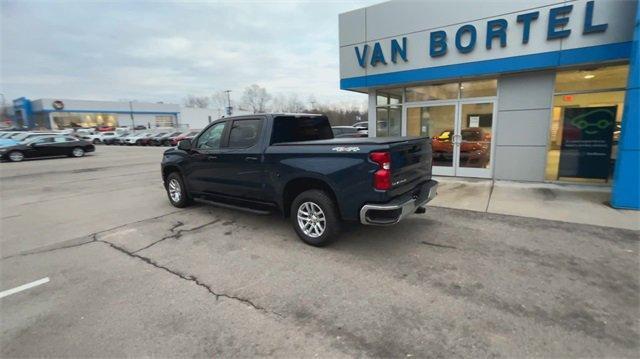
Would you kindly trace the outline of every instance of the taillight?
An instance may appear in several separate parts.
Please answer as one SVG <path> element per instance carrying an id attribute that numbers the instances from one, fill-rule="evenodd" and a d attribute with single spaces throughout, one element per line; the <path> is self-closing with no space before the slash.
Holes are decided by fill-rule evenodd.
<path id="1" fill-rule="evenodd" d="M 374 162 L 378 164 L 379 168 L 374 174 L 373 183 L 373 187 L 378 190 L 388 190 L 392 188 L 391 181 L 391 158 L 390 153 L 386 152 L 371 152 L 369 158 Z"/>

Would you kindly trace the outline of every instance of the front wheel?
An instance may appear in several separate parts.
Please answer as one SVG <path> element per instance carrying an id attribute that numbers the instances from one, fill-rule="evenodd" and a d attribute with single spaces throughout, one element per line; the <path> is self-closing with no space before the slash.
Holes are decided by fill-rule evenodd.
<path id="1" fill-rule="evenodd" d="M 190 200 L 186 191 L 183 180 L 179 173 L 173 172 L 167 176 L 166 183 L 166 189 L 169 200 L 172 205 L 178 208 L 184 208 L 190 204 Z"/>
<path id="2" fill-rule="evenodd" d="M 340 231 L 340 219 L 336 205 L 332 198 L 325 192 L 320 190 L 309 190 L 302 193 L 295 198 L 291 207 L 290 215 L 294 229 L 300 238 L 307 244 L 320 247 L 328 244 L 336 238 Z"/>

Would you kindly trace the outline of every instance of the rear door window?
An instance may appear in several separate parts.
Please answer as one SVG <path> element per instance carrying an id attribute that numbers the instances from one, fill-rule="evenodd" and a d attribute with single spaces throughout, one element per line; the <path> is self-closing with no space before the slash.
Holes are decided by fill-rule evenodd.
<path id="1" fill-rule="evenodd" d="M 334 138 L 334 136 L 329 121 L 325 116 L 279 116 L 274 119 L 272 134 L 271 144 L 280 143 L 317 140 L 330 139 Z"/>
<path id="2" fill-rule="evenodd" d="M 256 145 L 260 137 L 263 122 L 262 119 L 245 119 L 241 120 L 234 120 L 229 135 L 228 148 L 248 148 Z"/>

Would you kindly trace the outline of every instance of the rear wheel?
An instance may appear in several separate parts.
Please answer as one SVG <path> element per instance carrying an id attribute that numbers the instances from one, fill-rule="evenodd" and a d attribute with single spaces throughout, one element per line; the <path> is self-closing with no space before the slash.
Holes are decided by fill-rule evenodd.
<path id="1" fill-rule="evenodd" d="M 8 156 L 11 161 L 14 162 L 19 162 L 23 160 L 24 158 L 24 154 L 20 151 L 11 151 Z"/>
<path id="2" fill-rule="evenodd" d="M 166 188 L 167 194 L 171 204 L 176 207 L 181 208 L 188 206 L 191 202 L 186 191 L 183 180 L 179 173 L 173 172 L 167 176 L 166 183 Z"/>
<path id="3" fill-rule="evenodd" d="M 332 198 L 323 191 L 319 190 L 309 190 L 302 193 L 295 198 L 292 204 L 290 214 L 293 227 L 300 238 L 307 244 L 320 247 L 328 244 L 336 238 L 340 231 L 340 220 L 336 205 Z"/>
<path id="4" fill-rule="evenodd" d="M 76 157 L 80 157 L 84 156 L 85 152 L 81 147 L 76 147 L 72 149 L 71 156 Z"/>
<path id="5" fill-rule="evenodd" d="M 92 144 L 99 144 L 100 142 L 100 140 L 96 139 L 95 138 L 92 142 L 94 143 Z"/>

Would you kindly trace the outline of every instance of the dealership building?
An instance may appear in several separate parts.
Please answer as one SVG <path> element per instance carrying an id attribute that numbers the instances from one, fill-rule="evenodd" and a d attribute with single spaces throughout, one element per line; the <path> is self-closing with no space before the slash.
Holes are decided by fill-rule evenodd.
<path id="1" fill-rule="evenodd" d="M 71 128 L 93 128 L 98 126 L 121 127 L 128 127 L 132 128 L 143 126 L 150 129 L 171 127 L 186 129 L 201 129 L 211 122 L 223 116 L 223 109 L 208 109 L 184 107 L 174 104 L 128 101 L 101 101 L 70 99 L 46 98 L 31 100 L 23 97 L 13 100 L 13 112 L 12 125 L 19 128 L 60 130 Z"/>
<path id="2" fill-rule="evenodd" d="M 613 185 L 612 205 L 623 208 L 639 208 L 640 126 L 638 79 L 638 2 L 634 0 L 596 0 L 456 1 L 435 0 L 431 1 L 392 1 L 340 14 L 340 67 L 341 89 L 369 94 L 369 136 L 427 136 L 432 138 L 434 175 L 525 181 Z"/>

